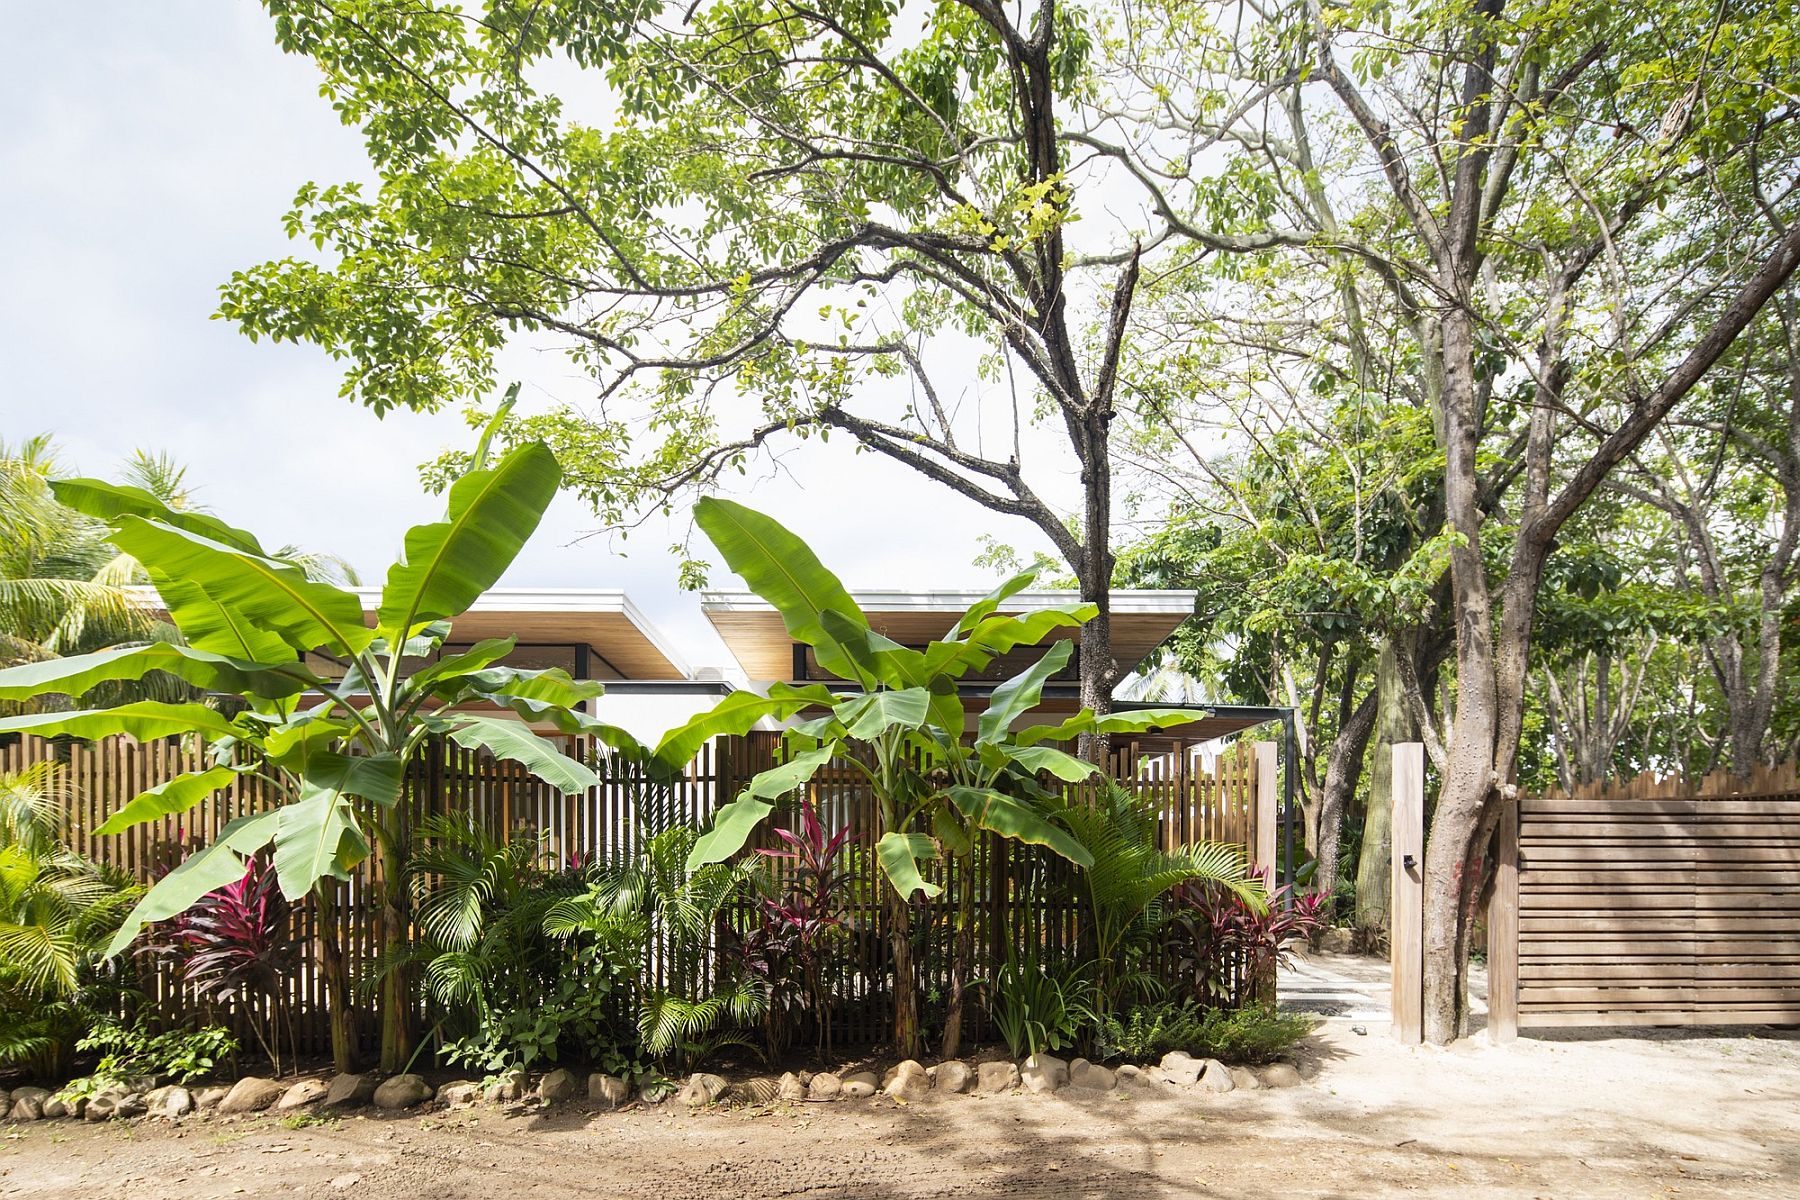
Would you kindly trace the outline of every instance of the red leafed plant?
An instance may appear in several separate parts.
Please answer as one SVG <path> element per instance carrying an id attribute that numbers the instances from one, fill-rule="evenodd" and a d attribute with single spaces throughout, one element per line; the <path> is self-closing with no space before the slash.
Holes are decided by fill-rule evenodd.
<path id="1" fill-rule="evenodd" d="M 800 809 L 799 831 L 773 828 L 785 847 L 759 849 L 760 856 L 792 865 L 785 871 L 784 887 L 779 897 L 759 900 L 758 923 L 745 934 L 741 950 L 747 968 L 766 982 L 770 990 L 767 1026 L 771 1052 L 779 1052 L 790 1011 L 801 1002 L 812 1009 L 820 1047 L 830 1043 L 830 996 L 823 970 L 833 934 L 843 925 L 844 891 L 850 877 L 842 862 L 851 832 L 847 825 L 828 832 L 810 799 Z"/>
<path id="2" fill-rule="evenodd" d="M 1269 891 L 1266 908 L 1259 910 L 1225 888 L 1204 884 L 1184 884 L 1171 891 L 1167 914 L 1168 945 L 1178 957 L 1178 968 L 1189 984 L 1193 998 L 1206 1007 L 1241 1008 L 1258 999 L 1259 986 L 1287 962 L 1290 947 L 1328 924 L 1328 897 L 1314 893 L 1295 893 L 1289 884 Z"/>
<path id="3" fill-rule="evenodd" d="M 252 1016 L 253 1031 L 279 1074 L 280 1030 L 288 1018 L 284 983 L 294 964 L 295 950 L 289 903 L 278 888 L 275 870 L 260 854 L 248 860 L 243 878 L 204 895 L 191 907 L 168 923 L 166 935 L 151 944 L 152 951 L 178 961 L 182 980 L 204 1000 L 237 1004 Z M 256 1019 L 256 1001 L 266 999 L 268 1009 L 262 1019 Z"/>

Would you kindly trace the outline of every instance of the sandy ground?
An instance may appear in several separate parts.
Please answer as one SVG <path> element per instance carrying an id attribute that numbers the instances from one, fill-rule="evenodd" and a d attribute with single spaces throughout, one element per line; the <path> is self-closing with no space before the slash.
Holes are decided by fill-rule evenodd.
<path id="1" fill-rule="evenodd" d="M 1449 1049 L 1400 1049 L 1359 1010 L 1328 1019 L 1300 1057 L 1307 1085 L 1278 1091 L 1091 1098 L 949 1097 L 903 1107 L 885 1099 L 687 1113 L 668 1105 L 613 1113 L 471 1111 L 286 1124 L 268 1117 L 90 1125 L 54 1121 L 0 1128 L 0 1196 L 109 1198 L 314 1196 L 470 1198 L 603 1196 L 647 1198 L 1021 1196 L 1070 1197 L 1367 1197 L 1403 1194 L 1515 1197 L 1800 1197 L 1800 1033 L 1770 1031 L 1527 1038 L 1504 1050 L 1478 1036 Z M 1365 968 L 1345 962 L 1346 991 L 1355 994 Z M 1325 979 L 1337 964 L 1311 965 Z"/>

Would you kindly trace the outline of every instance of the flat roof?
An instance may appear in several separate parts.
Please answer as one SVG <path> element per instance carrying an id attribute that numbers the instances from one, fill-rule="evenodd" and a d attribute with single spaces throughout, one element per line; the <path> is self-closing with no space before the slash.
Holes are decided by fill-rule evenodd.
<path id="1" fill-rule="evenodd" d="M 483 594 L 469 610 L 454 619 L 454 639 L 459 643 L 497 637 L 516 637 L 521 645 L 587 645 L 611 668 L 626 680 L 682 680 L 691 675 L 683 657 L 622 589 L 608 589 L 495 587 Z M 381 587 L 344 588 L 360 598 L 366 615 L 373 615 L 379 606 Z M 133 589 L 145 603 L 160 603 L 151 587 Z"/>
<path id="2" fill-rule="evenodd" d="M 775 608 L 750 591 L 703 591 L 701 609 L 749 679 L 759 681 L 793 679 L 793 641 Z M 945 635 L 963 611 L 988 593 L 978 590 L 875 590 L 852 590 L 851 595 L 877 632 L 905 645 L 921 645 Z M 1113 651 L 1127 672 L 1149 654 L 1193 612 L 1197 592 L 1190 590 L 1147 590 L 1115 590 L 1111 597 Z M 1016 614 L 1070 603 L 1080 598 L 1071 590 L 1039 589 L 1016 593 L 999 608 L 1001 613 Z M 1077 629 L 1067 629 L 1056 636 L 1080 638 Z"/>

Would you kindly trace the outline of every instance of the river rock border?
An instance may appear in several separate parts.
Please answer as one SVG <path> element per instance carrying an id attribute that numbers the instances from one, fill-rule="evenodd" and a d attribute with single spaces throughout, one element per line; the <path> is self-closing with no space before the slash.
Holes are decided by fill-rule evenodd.
<path id="1" fill-rule="evenodd" d="M 559 1068 L 546 1072 L 533 1088 L 519 1069 L 485 1081 L 456 1080 L 434 1087 L 421 1075 L 344 1074 L 285 1082 L 249 1076 L 228 1085 L 170 1085 L 151 1079 L 133 1081 L 67 1104 L 42 1087 L 0 1090 L 0 1113 L 10 1123 L 62 1118 L 94 1122 L 135 1117 L 176 1121 L 213 1115 L 302 1114 L 329 1117 L 365 1107 L 396 1113 L 424 1108 L 465 1109 L 481 1104 L 556 1107 L 585 1099 L 589 1107 L 608 1110 L 643 1104 L 699 1109 L 723 1103 L 753 1104 L 837 1102 L 882 1097 L 902 1105 L 959 1096 L 1068 1094 L 1070 1098 L 1191 1093 L 1201 1095 L 1297 1086 L 1304 1080 L 1293 1063 L 1279 1062 L 1259 1068 L 1236 1067 L 1177 1051 L 1166 1054 L 1157 1065 L 1110 1067 L 1079 1058 L 1070 1061 L 1042 1053 L 1018 1062 L 949 1060 L 930 1066 L 908 1059 L 879 1074 L 873 1070 L 796 1072 L 731 1081 L 717 1074 L 697 1072 L 678 1082 L 660 1081 L 635 1088 L 621 1076 Z"/>

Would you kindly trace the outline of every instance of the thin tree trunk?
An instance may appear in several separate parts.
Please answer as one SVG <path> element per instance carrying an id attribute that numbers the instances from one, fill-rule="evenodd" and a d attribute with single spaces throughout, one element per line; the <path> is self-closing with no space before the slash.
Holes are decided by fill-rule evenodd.
<path id="1" fill-rule="evenodd" d="M 903 1058 L 916 1058 L 920 1052 L 919 1001 L 910 938 L 910 903 L 891 886 L 884 886 L 883 891 L 887 912 L 890 949 L 893 975 L 893 1039 L 896 1052 Z"/>
<path id="2" fill-rule="evenodd" d="M 1372 719 L 1375 747 L 1356 880 L 1355 927 L 1371 940 L 1385 936 L 1390 928 L 1392 835 L 1391 816 L 1393 786 L 1392 747 L 1396 744 L 1417 740 L 1418 734 L 1407 700 L 1397 655 L 1406 652 L 1391 635 L 1383 644 L 1379 655 Z"/>
<path id="3" fill-rule="evenodd" d="M 1331 748 L 1319 803 L 1319 827 L 1315 889 L 1326 896 L 1335 893 L 1339 877 L 1342 827 L 1345 815 L 1361 778 L 1366 751 L 1376 720 L 1378 690 L 1371 689 L 1340 728 Z"/>
<path id="4" fill-rule="evenodd" d="M 342 1075 L 354 1071 L 357 1047 L 347 959 L 344 955 L 338 927 L 341 910 L 338 900 L 339 883 L 328 878 L 320 881 L 317 894 L 317 914 L 319 923 L 321 958 L 320 966 L 324 987 L 334 1070 Z"/>
<path id="5" fill-rule="evenodd" d="M 975 859 L 972 852 L 958 863 L 957 914 L 954 948 L 950 971 L 948 1008 L 939 1055 L 945 1059 L 957 1058 L 960 1048 L 966 986 L 969 965 L 973 957 L 974 883 L 973 877 Z"/>

